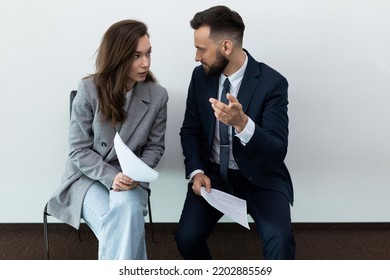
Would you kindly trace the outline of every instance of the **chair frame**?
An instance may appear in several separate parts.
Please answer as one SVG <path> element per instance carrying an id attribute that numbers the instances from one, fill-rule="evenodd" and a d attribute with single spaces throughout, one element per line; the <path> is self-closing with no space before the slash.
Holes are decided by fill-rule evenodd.
<path id="1" fill-rule="evenodd" d="M 50 258 L 49 253 L 49 245 L 48 226 L 47 217 L 52 215 L 47 212 L 47 208 L 48 204 L 46 203 L 44 207 L 43 214 L 43 221 L 44 239 L 45 255 L 47 260 L 51 259 Z M 156 243 L 154 232 L 154 229 L 152 215 L 151 206 L 150 195 L 149 193 L 148 200 L 148 210 L 149 222 L 151 229 L 152 243 Z M 72 104 L 73 100 L 77 93 L 77 91 L 76 90 L 72 90 L 70 94 L 70 114 L 71 116 L 72 108 Z M 81 241 L 81 237 L 80 232 L 78 229 L 77 231 L 79 243 Z"/>
<path id="2" fill-rule="evenodd" d="M 46 204 L 43 211 L 43 221 L 44 233 L 44 237 L 45 255 L 47 260 L 51 259 L 50 258 L 49 251 L 49 244 L 48 227 L 47 216 L 51 216 L 47 211 L 47 202 Z M 151 206 L 150 197 L 148 197 L 148 210 L 149 222 L 151 229 L 152 243 L 156 243 L 154 232 L 153 221 L 152 217 Z M 81 239 L 80 230 L 77 230 L 78 238 L 79 242 L 81 242 Z"/>

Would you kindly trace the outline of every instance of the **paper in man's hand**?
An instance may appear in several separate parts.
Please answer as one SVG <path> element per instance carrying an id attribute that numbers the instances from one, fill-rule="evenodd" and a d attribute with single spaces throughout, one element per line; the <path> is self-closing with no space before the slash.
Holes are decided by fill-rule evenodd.
<path id="1" fill-rule="evenodd" d="M 220 211 L 234 221 L 238 223 L 248 229 L 250 229 L 248 222 L 246 201 L 216 189 L 211 189 L 210 193 L 206 192 L 205 188 L 203 186 L 201 189 L 201 194 L 209 204 L 215 208 Z"/>

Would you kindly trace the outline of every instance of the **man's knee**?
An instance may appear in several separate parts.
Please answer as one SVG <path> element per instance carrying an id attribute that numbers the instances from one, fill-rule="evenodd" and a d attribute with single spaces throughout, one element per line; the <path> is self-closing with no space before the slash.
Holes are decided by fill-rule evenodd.
<path id="1" fill-rule="evenodd" d="M 295 242 L 293 234 L 290 229 L 283 229 L 275 227 L 270 227 L 265 231 L 263 231 L 262 238 L 263 247 L 264 255 L 266 259 L 295 259 Z"/>
<path id="2" fill-rule="evenodd" d="M 178 250 L 184 259 L 211 259 L 211 256 L 205 238 L 201 236 L 195 234 L 195 231 L 186 230 L 179 230 L 174 231 L 175 240 L 177 245 Z"/>
<path id="3" fill-rule="evenodd" d="M 179 249 L 184 249 L 193 247 L 195 243 L 195 237 L 193 231 L 191 234 L 191 232 L 179 229 L 177 229 L 174 231 L 174 235 L 176 243 Z"/>

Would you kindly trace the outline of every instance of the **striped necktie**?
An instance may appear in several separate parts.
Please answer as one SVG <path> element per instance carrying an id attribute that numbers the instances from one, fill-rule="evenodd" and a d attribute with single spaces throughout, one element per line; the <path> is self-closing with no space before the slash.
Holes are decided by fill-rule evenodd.
<path id="1" fill-rule="evenodd" d="M 233 190 L 230 184 L 229 185 L 228 174 L 229 157 L 230 151 L 230 145 L 229 136 L 228 132 L 229 126 L 228 126 L 221 122 L 219 122 L 220 144 L 220 168 L 221 176 L 227 188 L 228 188 L 231 194 Z M 221 96 L 221 102 L 228 104 L 228 99 L 227 101 L 226 94 L 229 92 L 230 88 L 230 82 L 228 78 L 226 78 L 223 85 L 223 88 Z"/>

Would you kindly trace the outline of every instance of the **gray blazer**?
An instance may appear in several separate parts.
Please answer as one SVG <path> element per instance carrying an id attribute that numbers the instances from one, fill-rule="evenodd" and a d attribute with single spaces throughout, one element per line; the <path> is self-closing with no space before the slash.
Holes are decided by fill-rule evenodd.
<path id="1" fill-rule="evenodd" d="M 149 166 L 155 168 L 163 154 L 165 147 L 164 139 L 166 128 L 168 95 L 166 89 L 152 82 L 145 82 L 137 83 L 125 106 L 128 116 L 124 122 L 113 127 L 110 121 L 104 121 L 100 112 L 97 91 L 93 78 L 89 77 L 80 82 L 77 95 L 73 101 L 69 135 L 69 155 L 60 185 L 48 202 L 47 213 L 78 229 L 80 224 L 83 199 L 88 189 L 94 182 L 99 181 L 110 190 L 114 178 L 121 169 L 113 146 L 115 133 L 118 132 L 125 144 L 142 160 Z M 148 183 L 141 183 L 142 187 L 149 188 Z"/>

